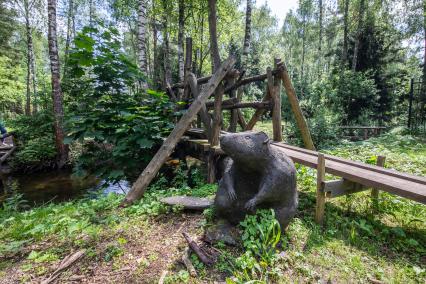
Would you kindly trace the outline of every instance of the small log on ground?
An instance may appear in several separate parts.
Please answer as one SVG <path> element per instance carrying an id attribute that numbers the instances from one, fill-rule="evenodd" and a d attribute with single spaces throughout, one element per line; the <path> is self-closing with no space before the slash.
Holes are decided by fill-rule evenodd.
<path id="1" fill-rule="evenodd" d="M 199 258 L 201 262 L 208 266 L 212 266 L 214 263 L 214 261 L 205 254 L 202 250 L 196 243 L 195 241 L 191 239 L 191 238 L 187 233 L 183 232 L 182 234 L 188 243 L 189 246 L 192 250 Z"/>
<path id="2" fill-rule="evenodd" d="M 159 171 L 161 167 L 170 155 L 190 125 L 192 121 L 210 96 L 217 88 L 225 76 L 235 63 L 235 59 L 231 57 L 224 62 L 209 81 L 209 82 L 203 89 L 199 96 L 194 101 L 176 125 L 174 129 L 167 139 L 166 139 L 161 147 L 136 181 L 126 196 L 122 203 L 123 206 L 131 204 L 136 200 L 142 197 L 146 189 L 152 180 Z"/>
<path id="3" fill-rule="evenodd" d="M 189 273 L 192 277 L 197 277 L 197 273 L 190 259 L 190 250 L 187 246 L 187 249 L 186 247 L 182 256 L 182 261 L 186 267 Z"/>

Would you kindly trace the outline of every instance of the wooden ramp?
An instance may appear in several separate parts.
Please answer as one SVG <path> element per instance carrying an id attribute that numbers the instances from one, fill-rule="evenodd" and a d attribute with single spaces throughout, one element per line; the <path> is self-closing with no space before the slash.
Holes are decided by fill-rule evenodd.
<path id="1" fill-rule="evenodd" d="M 291 158 L 296 163 L 313 168 L 318 168 L 319 155 L 323 155 L 325 159 L 325 172 L 337 176 L 341 177 L 346 181 L 352 182 L 350 190 L 342 190 L 337 187 L 337 181 L 331 182 L 325 182 L 324 190 L 327 197 L 336 197 L 344 194 L 338 194 L 338 192 L 345 193 L 353 193 L 368 188 L 375 188 L 400 196 L 419 202 L 426 204 L 426 178 L 383 168 L 383 167 L 367 164 L 337 157 L 330 155 L 324 155 L 317 152 L 304 149 L 283 143 L 273 142 L 272 146 L 282 151 Z M 204 134 L 202 129 L 191 129 L 187 132 L 188 138 L 182 142 L 192 149 L 191 154 L 202 159 L 204 151 L 210 151 L 206 140 L 202 139 Z M 219 154 L 225 154 L 219 149 L 214 150 Z M 363 185 L 357 188 L 354 184 Z"/>

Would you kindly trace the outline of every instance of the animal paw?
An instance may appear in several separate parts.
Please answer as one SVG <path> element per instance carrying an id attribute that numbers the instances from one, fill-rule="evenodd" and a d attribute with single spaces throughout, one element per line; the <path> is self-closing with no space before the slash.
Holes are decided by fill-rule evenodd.
<path id="1" fill-rule="evenodd" d="M 234 189 L 228 189 L 228 194 L 229 198 L 231 201 L 235 201 L 237 198 L 236 194 Z"/>
<path id="2" fill-rule="evenodd" d="M 247 211 L 254 212 L 257 204 L 256 199 L 252 198 L 254 199 L 249 200 L 245 205 L 245 208 Z"/>

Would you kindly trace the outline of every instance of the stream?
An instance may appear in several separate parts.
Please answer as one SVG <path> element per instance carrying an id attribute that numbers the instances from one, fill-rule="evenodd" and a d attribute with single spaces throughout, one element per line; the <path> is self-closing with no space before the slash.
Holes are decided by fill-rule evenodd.
<path id="1" fill-rule="evenodd" d="M 67 201 L 85 196 L 96 197 L 99 193 L 104 194 L 113 193 L 122 194 L 129 189 L 131 185 L 126 181 L 121 181 L 120 184 L 106 184 L 101 180 L 94 177 L 82 178 L 74 176 L 71 170 L 62 170 L 53 172 L 37 173 L 26 175 L 14 175 L 1 177 L 3 181 L 4 186 L 0 188 L 0 203 L 15 193 L 22 193 L 23 199 L 27 201 L 29 206 L 35 206 L 50 202 L 58 202 Z"/>

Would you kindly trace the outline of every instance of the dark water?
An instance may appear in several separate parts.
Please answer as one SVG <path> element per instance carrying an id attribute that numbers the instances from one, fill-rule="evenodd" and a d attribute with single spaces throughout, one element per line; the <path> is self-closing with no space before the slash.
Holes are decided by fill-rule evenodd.
<path id="1" fill-rule="evenodd" d="M 71 171 L 66 170 L 44 173 L 38 173 L 27 175 L 18 175 L 2 177 L 4 186 L 0 190 L 0 202 L 9 196 L 15 193 L 21 193 L 30 206 L 43 204 L 50 201 L 57 202 L 66 201 L 81 197 L 88 195 L 92 196 L 96 193 L 100 192 L 106 194 L 113 192 L 114 193 L 123 194 L 123 191 L 127 191 L 130 186 L 128 182 L 123 181 L 118 184 L 106 184 L 101 180 L 94 177 L 82 178 L 74 176 Z"/>

